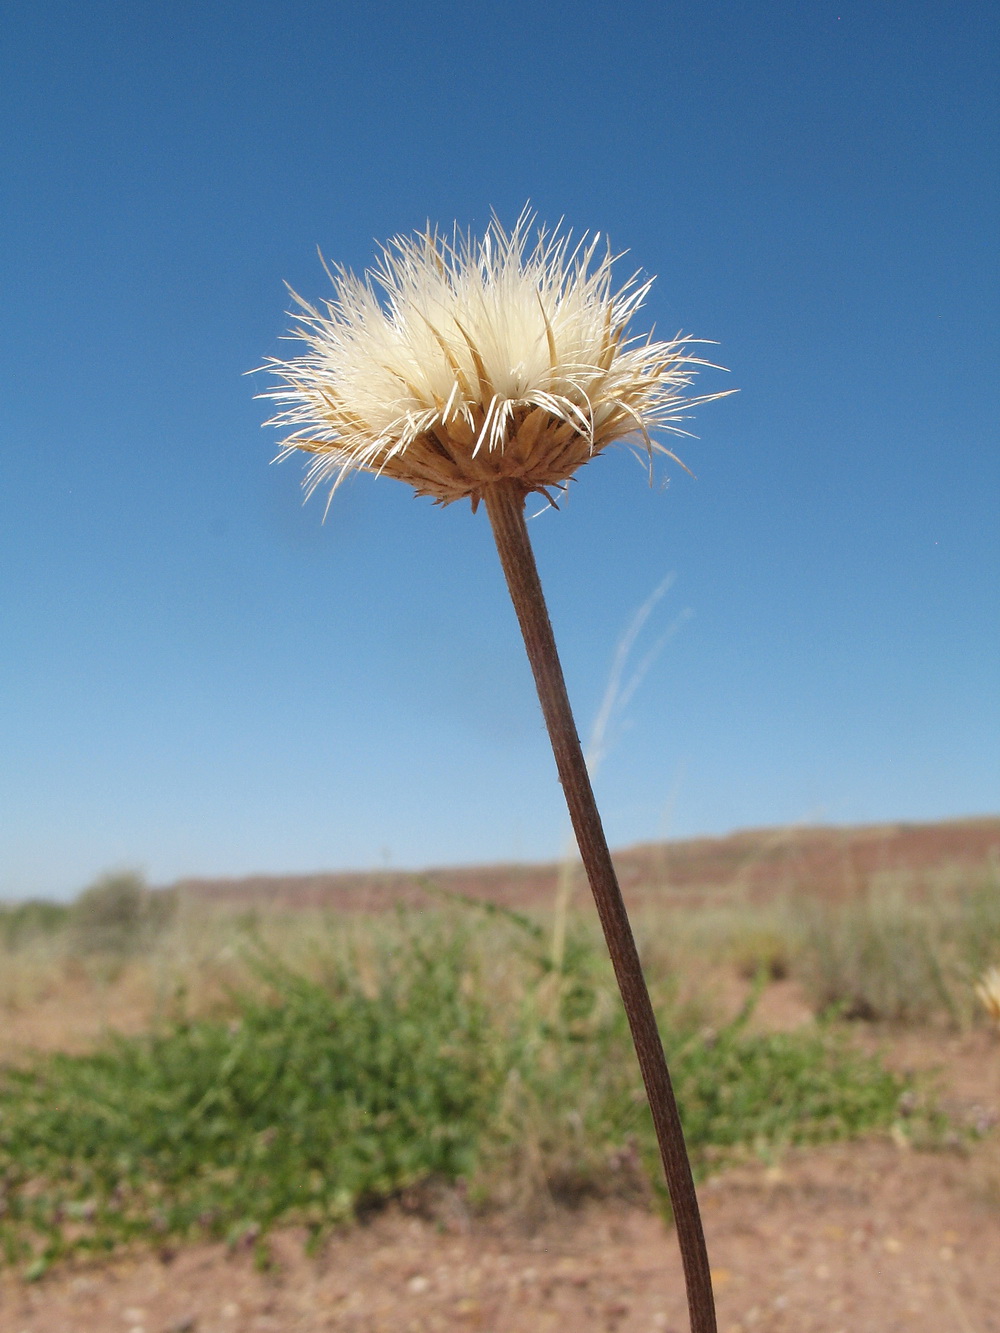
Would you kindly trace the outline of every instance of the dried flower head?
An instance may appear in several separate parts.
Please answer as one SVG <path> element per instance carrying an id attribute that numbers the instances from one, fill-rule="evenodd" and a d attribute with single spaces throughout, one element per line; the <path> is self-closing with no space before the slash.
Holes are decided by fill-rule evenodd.
<path id="1" fill-rule="evenodd" d="M 975 986 L 975 992 L 985 1011 L 996 1024 L 1000 1027 L 1000 967 L 994 966 L 987 970 Z"/>
<path id="2" fill-rule="evenodd" d="M 671 453 L 651 438 L 654 430 L 680 431 L 685 410 L 722 394 L 686 397 L 697 367 L 711 364 L 691 354 L 691 338 L 657 341 L 627 337 L 627 325 L 648 294 L 651 281 L 633 277 L 616 292 L 612 291 L 612 254 L 596 235 L 573 244 L 570 234 L 539 229 L 529 244 L 534 218 L 526 211 L 509 234 L 495 219 L 480 240 L 456 231 L 450 242 L 434 231 L 392 239 L 363 280 L 340 267 L 331 274 L 335 295 L 318 309 L 292 293 L 299 307 L 293 336 L 306 343 L 306 353 L 290 360 L 270 358 L 265 365 L 282 383 L 264 394 L 282 407 L 269 424 L 291 429 L 280 456 L 302 449 L 313 455 L 306 477 L 308 491 L 359 468 L 400 479 L 441 504 L 468 497 L 476 508 L 485 487 L 502 478 L 514 479 L 528 492 L 560 488 L 582 464 L 616 440 L 639 440 L 648 452 Z"/>
<path id="3" fill-rule="evenodd" d="M 301 300 L 295 336 L 307 345 L 304 356 L 265 363 L 281 382 L 264 394 L 282 407 L 269 424 L 289 427 L 281 456 L 301 449 L 312 455 L 306 486 L 331 481 L 331 496 L 344 475 L 357 468 L 396 477 L 443 505 L 465 497 L 484 504 L 535 680 L 557 768 L 629 1020 L 673 1206 L 693 1333 L 717 1333 L 711 1273 L 689 1159 L 652 1004 L 583 755 L 525 522 L 525 495 L 563 487 L 581 465 L 613 442 L 631 437 L 644 443 L 651 464 L 656 429 L 679 431 L 684 410 L 719 394 L 686 398 L 697 366 L 710 364 L 690 354 L 690 339 L 656 342 L 628 337 L 626 327 L 650 288 L 636 277 L 612 292 L 612 252 L 585 237 L 573 247 L 570 236 L 541 229 L 529 244 L 534 218 L 525 211 L 510 234 L 495 219 L 479 241 L 456 231 L 450 243 L 433 231 L 391 241 L 362 281 L 340 267 L 331 276 L 336 293 L 320 310 Z"/>

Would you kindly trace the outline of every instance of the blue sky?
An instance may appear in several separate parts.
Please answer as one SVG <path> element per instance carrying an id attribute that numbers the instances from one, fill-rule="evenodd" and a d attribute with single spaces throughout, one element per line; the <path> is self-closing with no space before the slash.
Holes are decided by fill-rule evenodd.
<path id="1" fill-rule="evenodd" d="M 0 105 L 4 311 L 0 441 L 0 897 L 73 893 L 109 866 L 136 865 L 161 884 L 178 876 L 549 857 L 561 852 L 568 824 L 484 514 L 417 501 L 399 483 L 359 476 L 340 489 L 324 525 L 320 497 L 303 506 L 296 462 L 269 467 L 277 442 L 247 370 L 285 349 L 287 282 L 313 299 L 329 290 L 317 253 L 363 270 L 380 239 L 433 222 L 482 230 L 492 211 L 511 224 L 528 199 L 542 218 L 604 233 L 656 282 L 640 327 L 712 337 L 729 375 L 704 373 L 704 390 L 738 386 L 740 394 L 701 409 L 681 453 L 698 478 L 665 467 L 652 490 L 629 454 L 616 450 L 586 467 L 568 505 L 531 526 L 581 732 L 597 713 L 618 639 L 651 591 L 674 576 L 637 644 L 637 658 L 668 636 L 618 723 L 596 786 L 612 844 L 769 824 L 935 818 L 1000 810 L 997 381 L 997 12 L 991 5 L 913 2 L 543 4 L 49 3 L 7 6 Z"/>

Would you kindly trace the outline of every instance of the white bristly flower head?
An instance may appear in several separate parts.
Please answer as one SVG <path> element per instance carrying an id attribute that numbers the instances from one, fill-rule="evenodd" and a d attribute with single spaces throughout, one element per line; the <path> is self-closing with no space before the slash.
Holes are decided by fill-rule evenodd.
<path id="1" fill-rule="evenodd" d="M 975 986 L 975 992 L 983 1007 L 987 1013 L 1000 1029 L 1000 967 L 993 966 L 983 975 Z"/>
<path id="2" fill-rule="evenodd" d="M 263 394 L 282 409 L 267 424 L 288 429 L 280 457 L 302 449 L 312 455 L 306 480 L 309 492 L 358 468 L 403 480 L 441 504 L 469 497 L 476 508 L 485 488 L 500 479 L 513 479 L 527 492 L 560 489 L 579 467 L 616 440 L 641 444 L 651 461 L 654 450 L 671 453 L 653 437 L 658 430 L 677 433 L 688 409 L 722 395 L 687 396 L 697 367 L 711 364 L 691 354 L 692 338 L 663 341 L 628 336 L 627 327 L 652 284 L 635 277 L 612 291 L 612 254 L 596 235 L 573 244 L 569 233 L 533 231 L 534 218 L 526 211 L 509 233 L 494 219 L 481 240 L 456 231 L 450 241 L 433 230 L 391 240 L 363 280 L 339 267 L 331 273 L 335 295 L 318 308 L 297 297 L 295 337 L 305 343 L 305 354 L 287 360 L 271 358 L 264 365 L 281 383 Z"/>

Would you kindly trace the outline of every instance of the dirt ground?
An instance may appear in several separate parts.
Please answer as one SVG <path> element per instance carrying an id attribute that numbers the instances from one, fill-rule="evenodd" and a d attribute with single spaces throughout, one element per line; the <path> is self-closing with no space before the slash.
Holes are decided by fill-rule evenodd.
<path id="1" fill-rule="evenodd" d="M 555 1212 L 531 1234 L 514 1222 L 469 1218 L 455 1197 L 443 1200 L 435 1220 L 391 1209 L 332 1239 L 318 1258 L 305 1256 L 301 1235 L 290 1229 L 275 1237 L 273 1269 L 256 1272 L 251 1254 L 212 1243 L 126 1257 L 98 1267 L 63 1269 L 29 1286 L 9 1275 L 0 1282 L 0 1333 L 386 1333 L 564 1333 L 684 1333 L 687 1322 L 674 1236 L 651 1214 L 619 1204 L 593 1204 L 577 1212 Z M 716 1176 L 702 1190 L 705 1223 L 714 1271 L 722 1333 L 1000 1333 L 1000 1139 L 995 1129 L 969 1151 L 920 1152 L 886 1139 L 788 1153 L 779 1163 L 751 1165 Z M 958 1118 L 986 1129 L 1000 1118 L 1000 1040 L 985 1032 L 949 1037 L 917 1032 L 891 1039 L 890 1059 L 902 1068 L 940 1067 L 944 1101 Z"/>

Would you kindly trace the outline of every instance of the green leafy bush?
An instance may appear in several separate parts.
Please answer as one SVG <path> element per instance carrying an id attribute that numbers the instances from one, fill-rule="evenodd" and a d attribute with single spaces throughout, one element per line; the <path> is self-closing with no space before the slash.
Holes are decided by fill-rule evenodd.
<path id="1" fill-rule="evenodd" d="M 0 1072 L 0 1244 L 5 1257 L 35 1273 L 71 1250 L 106 1250 L 123 1242 L 200 1234 L 261 1237 L 279 1220 L 304 1222 L 316 1236 L 364 1207 L 430 1181 L 469 1181 L 474 1201 L 522 1204 L 526 1198 L 642 1189 L 659 1178 L 652 1128 L 609 965 L 586 933 L 571 933 L 562 969 L 552 968 L 542 934 L 527 919 L 496 912 L 483 918 L 452 913 L 406 917 L 393 929 L 374 927 L 363 947 L 337 941 L 307 975 L 259 949 L 252 964 L 256 988 L 232 995 L 226 1016 L 175 1021 L 145 1038 L 113 1038 L 89 1056 L 55 1055 Z M 783 1144 L 839 1138 L 895 1122 L 906 1083 L 821 1032 L 761 1036 L 746 1031 L 749 1004 L 737 1021 L 714 1033 L 697 1028 L 662 984 L 658 999 L 690 1148 L 700 1175 L 740 1153 Z"/>
<path id="2" fill-rule="evenodd" d="M 270 998 L 236 996 L 237 1015 L 231 1022 L 181 1022 L 148 1039 L 112 1039 L 101 1051 L 85 1057 L 53 1056 L 27 1069 L 5 1071 L 0 1082 L 0 1162 L 6 1201 L 0 1228 L 8 1259 L 19 1256 L 32 1232 L 46 1260 L 70 1248 L 103 1248 L 137 1235 L 186 1234 L 198 1228 L 216 1234 L 266 1227 L 279 1217 L 297 1218 L 318 1229 L 349 1216 L 367 1199 L 384 1198 L 428 1176 L 456 1177 L 470 1171 L 492 1077 L 481 999 L 466 993 L 459 940 L 414 940 L 401 962 L 384 957 L 376 993 L 370 997 L 351 985 L 346 970 L 331 989 L 263 957 L 257 967 L 272 991 Z"/>

